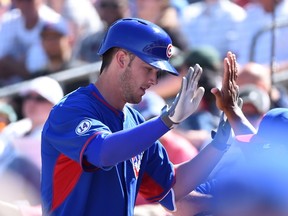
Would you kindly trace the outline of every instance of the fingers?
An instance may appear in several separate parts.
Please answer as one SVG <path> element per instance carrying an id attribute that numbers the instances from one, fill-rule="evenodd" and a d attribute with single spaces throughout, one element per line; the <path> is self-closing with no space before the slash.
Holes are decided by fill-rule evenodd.
<path id="1" fill-rule="evenodd" d="M 198 83 L 202 74 L 202 70 L 203 71 L 199 64 L 196 64 L 194 67 L 194 74 L 193 79 L 191 84 L 191 88 L 194 89 L 196 89 L 198 87 Z"/>
<path id="2" fill-rule="evenodd" d="M 234 84 L 235 84 L 238 76 L 238 68 L 236 59 L 236 55 L 231 52 L 228 52 L 227 54 L 228 66 L 228 70 L 230 74 L 229 77 L 229 81 L 230 81 Z"/>
<path id="3" fill-rule="evenodd" d="M 221 97 L 221 93 L 219 89 L 217 88 L 213 88 L 212 87 L 211 92 L 215 97 L 216 99 L 220 97 Z"/>
<path id="4" fill-rule="evenodd" d="M 202 69 L 199 64 L 197 64 L 193 67 L 195 68 L 191 67 L 190 67 L 188 72 L 187 77 L 186 75 L 188 81 L 187 86 L 188 89 L 196 90 L 198 86 L 198 83 L 200 79 L 202 73 Z"/>
<path id="5" fill-rule="evenodd" d="M 239 91 L 239 87 L 238 87 L 236 82 L 238 75 L 238 68 L 236 59 L 236 55 L 229 51 L 228 53 L 227 51 L 227 56 L 224 60 L 224 73 L 222 86 L 224 87 L 224 91 L 228 90 L 229 91 L 234 91 L 238 97 Z"/>
<path id="6" fill-rule="evenodd" d="M 230 77 L 230 71 L 229 73 L 230 64 L 228 58 L 226 58 L 228 57 L 224 58 L 224 63 L 223 61 L 224 68 L 224 72 L 222 81 L 222 85 L 225 89 L 229 89 L 228 88 Z"/>
<path id="7" fill-rule="evenodd" d="M 203 87 L 199 87 L 195 93 L 194 98 L 192 98 L 193 100 L 193 106 L 198 107 L 198 106 L 202 99 L 205 92 L 205 89 Z"/>
<path id="8" fill-rule="evenodd" d="M 230 81 L 234 83 L 236 83 L 237 78 L 238 74 L 237 63 L 235 54 L 234 54 L 230 52 L 228 52 L 230 64 L 231 66 L 231 79 Z"/>
<path id="9" fill-rule="evenodd" d="M 187 80 L 187 86 L 185 87 L 189 88 L 190 84 L 192 81 L 194 74 L 194 68 L 193 67 L 189 67 L 187 75 L 185 76 Z"/>
<path id="10" fill-rule="evenodd" d="M 185 97 L 187 89 L 188 81 L 186 76 L 182 78 L 182 82 L 180 91 L 178 93 L 176 99 L 175 97 L 173 104 L 174 102 L 175 106 L 180 102 L 181 104 L 181 102 Z"/>

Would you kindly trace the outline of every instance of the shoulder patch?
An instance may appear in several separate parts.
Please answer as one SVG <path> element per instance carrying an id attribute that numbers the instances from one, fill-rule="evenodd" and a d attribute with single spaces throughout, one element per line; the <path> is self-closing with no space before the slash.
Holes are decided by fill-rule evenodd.
<path id="1" fill-rule="evenodd" d="M 86 120 L 82 120 L 78 125 L 75 130 L 76 134 L 81 135 L 88 131 L 90 128 L 92 124 L 92 122 L 88 119 L 84 119 Z"/>

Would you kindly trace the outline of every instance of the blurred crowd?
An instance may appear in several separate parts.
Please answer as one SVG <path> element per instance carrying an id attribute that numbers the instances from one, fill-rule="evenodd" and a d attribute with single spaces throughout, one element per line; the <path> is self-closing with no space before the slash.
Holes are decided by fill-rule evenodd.
<path id="1" fill-rule="evenodd" d="M 288 71 L 288 0 L 0 0 L 0 88 L 27 81 L 26 85 L 15 95 L 0 98 L 0 215 L 21 215 L 34 216 L 41 215 L 40 183 L 41 161 L 41 130 L 52 107 L 66 94 L 89 83 L 89 77 L 63 84 L 49 77 L 51 74 L 101 61 L 97 51 L 108 27 L 117 19 L 129 17 L 139 17 L 153 22 L 162 27 L 171 37 L 174 44 L 171 62 L 180 73 L 178 77 L 167 74 L 161 74 L 157 85 L 151 87 L 140 104 L 132 105 L 147 119 L 159 115 L 163 106 L 172 102 L 181 86 L 182 77 L 186 75 L 189 68 L 197 63 L 204 69 L 199 83 L 206 91 L 197 111 L 184 122 L 163 136 L 160 141 L 165 147 L 173 163 L 180 163 L 195 156 L 211 139 L 211 131 L 217 127 L 220 115 L 215 103 L 214 95 L 209 91 L 214 87 L 222 86 L 223 59 L 229 49 L 236 54 L 239 70 L 237 82 L 243 102 L 242 109 L 246 117 L 257 130 L 265 113 L 274 108 L 288 108 L 288 85 L 284 83 L 275 83 L 272 74 L 277 73 L 284 73 Z M 211 175 L 212 179 L 234 166 L 243 157 L 236 146 L 230 150 Z M 164 210 L 160 205 L 149 203 L 139 196 L 135 212 L 135 216 L 154 215 L 173 215 Z M 188 210 L 178 215 L 186 216 L 195 214 Z M 225 211 L 220 210 L 219 216 L 226 216 Z M 230 215 L 237 215 L 231 209 Z M 261 215 L 254 212 L 253 216 Z M 279 215 L 275 213 L 269 215 Z"/>

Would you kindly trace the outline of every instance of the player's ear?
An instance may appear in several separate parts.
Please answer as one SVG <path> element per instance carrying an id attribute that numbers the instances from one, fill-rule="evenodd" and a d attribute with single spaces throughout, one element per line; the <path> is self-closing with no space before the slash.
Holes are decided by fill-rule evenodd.
<path id="1" fill-rule="evenodd" d="M 129 58 L 128 54 L 125 50 L 121 49 L 119 49 L 116 54 L 116 56 L 115 54 L 116 60 L 120 68 L 125 68 L 129 62 Z"/>

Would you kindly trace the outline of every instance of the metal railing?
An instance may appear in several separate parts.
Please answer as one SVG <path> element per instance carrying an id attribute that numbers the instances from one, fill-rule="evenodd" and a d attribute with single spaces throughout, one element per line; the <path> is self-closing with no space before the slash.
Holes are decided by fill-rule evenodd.
<path id="1" fill-rule="evenodd" d="M 100 70 L 101 62 L 95 62 L 97 63 L 93 63 L 78 67 L 66 70 L 52 74 L 48 75 L 50 77 L 56 80 L 61 84 L 59 85 L 63 85 L 67 83 L 75 81 L 82 78 L 87 78 L 91 82 L 95 82 L 97 79 Z M 27 83 L 31 81 L 29 80 L 25 81 L 13 84 L 0 88 L 0 98 L 1 98 L 14 95 L 19 93 L 20 90 L 27 85 Z"/>
<path id="2" fill-rule="evenodd" d="M 288 91 L 288 68 L 286 71 L 282 71 L 278 73 L 276 70 L 275 53 L 275 39 L 276 41 L 275 31 L 278 29 L 284 28 L 288 28 L 288 22 L 287 18 L 280 18 L 276 19 L 275 14 L 273 14 L 271 24 L 265 26 L 256 33 L 252 39 L 252 43 L 251 44 L 249 60 L 250 62 L 254 62 L 255 58 L 256 46 L 259 39 L 264 33 L 266 33 L 270 32 L 271 34 L 271 60 L 270 64 L 271 74 L 271 84 L 282 82 Z M 288 60 L 288 55 L 287 57 L 287 62 Z"/>
<path id="3" fill-rule="evenodd" d="M 280 28 L 288 28 L 288 20 L 286 19 L 278 19 L 274 22 L 273 22 L 269 25 L 265 26 L 256 33 L 252 39 L 252 41 L 250 51 L 250 55 L 249 60 L 252 62 L 256 61 L 255 60 L 255 51 L 258 39 L 265 33 L 269 32 L 273 33 L 274 30 Z M 273 41 L 271 41 L 271 45 L 272 44 L 275 42 Z M 276 39 L 272 37 L 273 40 L 275 40 Z M 274 48 L 273 45 L 272 48 Z M 272 55 L 271 58 L 273 57 Z"/>
<path id="4" fill-rule="evenodd" d="M 51 74 L 48 76 L 58 81 L 60 85 L 64 85 L 67 83 L 75 81 L 82 78 L 88 78 L 88 79 L 91 83 L 96 81 L 99 74 L 101 64 L 101 60 L 100 62 L 93 63 L 78 67 Z M 14 84 L 8 85 L 4 87 L 0 88 L 0 98 L 12 96 L 18 94 L 21 89 L 31 81 L 27 80 L 29 81 L 24 81 Z M 283 83 L 287 88 L 288 84 L 288 70 L 282 72 L 273 74 L 273 77 L 274 83 Z"/>

